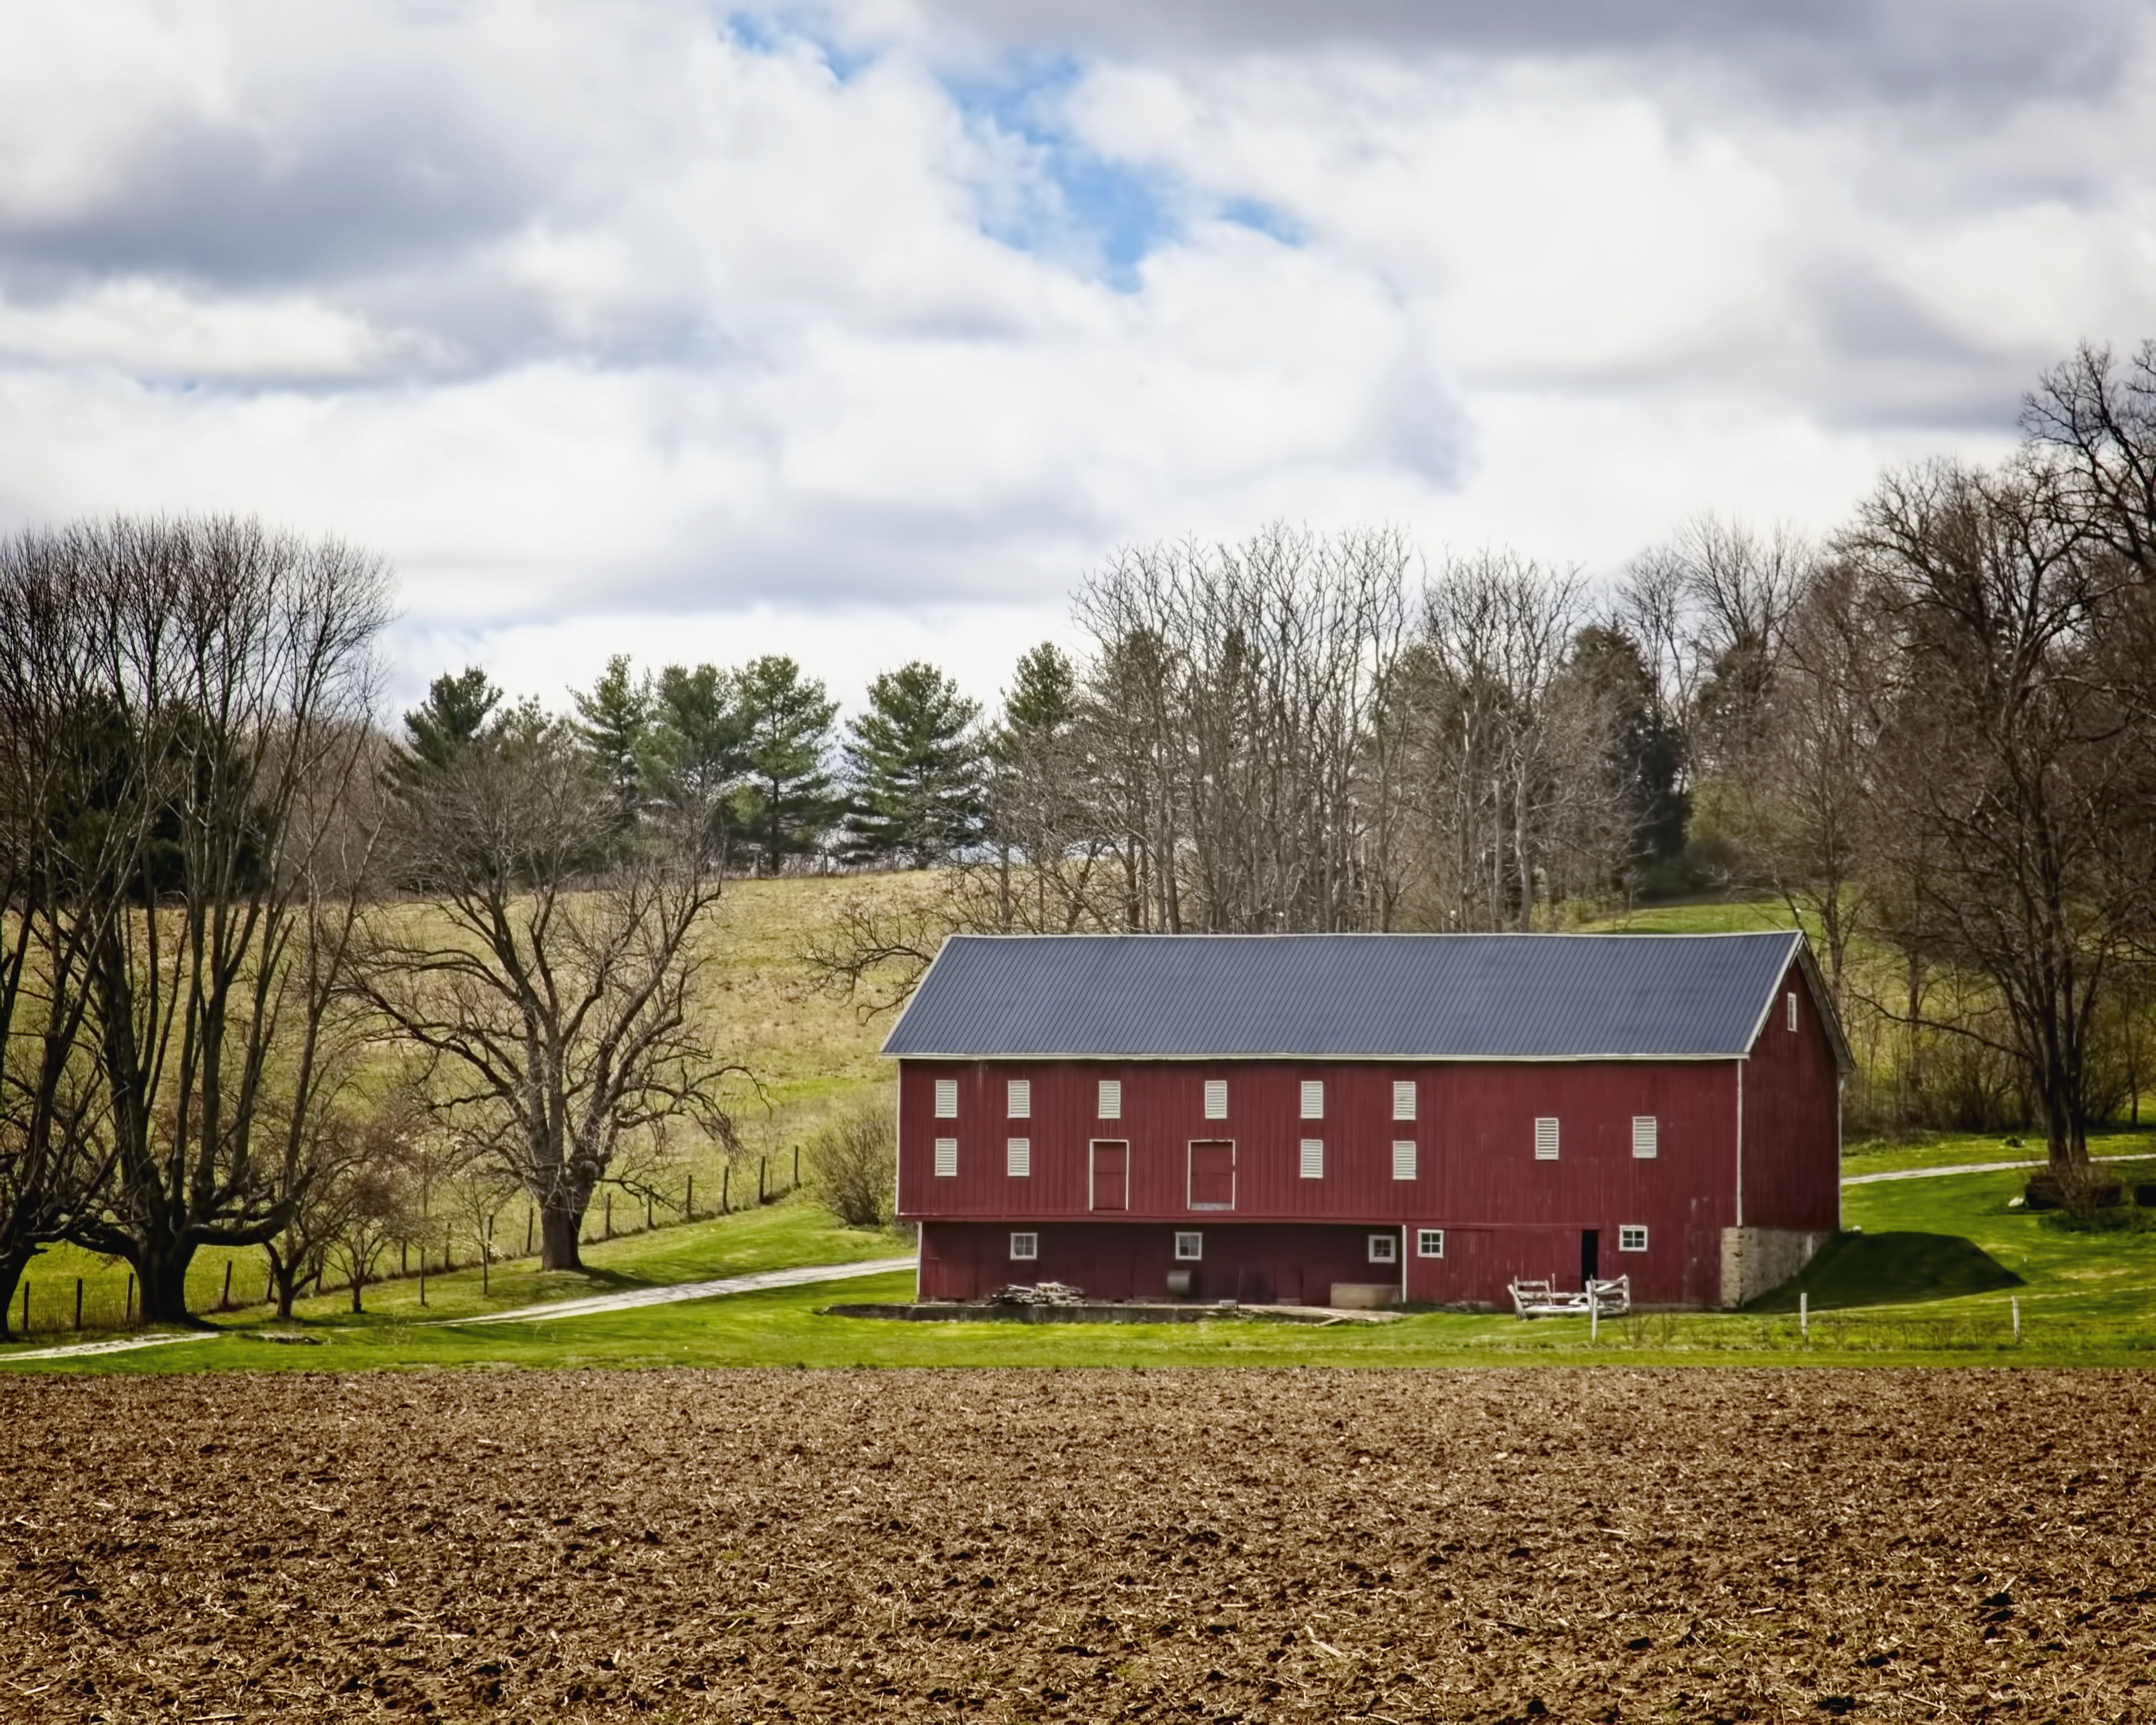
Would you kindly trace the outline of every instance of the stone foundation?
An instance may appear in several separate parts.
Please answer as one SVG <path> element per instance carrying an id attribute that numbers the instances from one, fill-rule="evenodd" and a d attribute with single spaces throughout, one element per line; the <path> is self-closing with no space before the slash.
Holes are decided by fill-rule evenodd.
<path id="1" fill-rule="evenodd" d="M 1734 1309 L 1786 1282 L 1800 1271 L 1830 1235 L 1827 1233 L 1754 1227 L 1724 1229 L 1722 1233 L 1720 1303 L 1724 1309 Z"/>

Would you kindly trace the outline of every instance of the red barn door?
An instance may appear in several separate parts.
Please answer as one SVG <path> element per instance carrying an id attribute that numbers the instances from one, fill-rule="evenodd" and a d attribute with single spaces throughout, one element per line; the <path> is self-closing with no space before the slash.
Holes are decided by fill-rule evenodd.
<path id="1" fill-rule="evenodd" d="M 1129 1146 L 1126 1141 L 1094 1141 L 1091 1146 L 1091 1208 L 1096 1211 L 1123 1212 L 1127 1210 Z"/>
<path id="2" fill-rule="evenodd" d="M 1194 1141 L 1190 1145 L 1188 1205 L 1192 1209 L 1231 1209 L 1235 1204 L 1235 1149 L 1232 1141 Z"/>

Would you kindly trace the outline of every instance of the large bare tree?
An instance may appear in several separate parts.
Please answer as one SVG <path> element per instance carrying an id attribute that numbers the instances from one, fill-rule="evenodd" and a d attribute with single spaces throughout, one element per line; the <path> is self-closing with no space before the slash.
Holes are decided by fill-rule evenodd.
<path id="1" fill-rule="evenodd" d="M 429 1094 L 448 1128 L 497 1157 L 531 1197 L 542 1219 L 544 1268 L 579 1269 L 583 1219 L 601 1184 L 620 1177 L 620 1159 L 661 1122 L 689 1116 L 731 1147 L 734 1132 L 718 1089 L 742 1070 L 713 1054 L 694 996 L 721 887 L 716 823 L 709 810 L 665 804 L 622 832 L 608 786 L 568 726 L 528 706 L 515 710 L 434 766 L 400 780 L 386 857 L 409 896 L 374 907 L 357 948 L 356 988 L 397 1039 L 432 1061 Z"/>

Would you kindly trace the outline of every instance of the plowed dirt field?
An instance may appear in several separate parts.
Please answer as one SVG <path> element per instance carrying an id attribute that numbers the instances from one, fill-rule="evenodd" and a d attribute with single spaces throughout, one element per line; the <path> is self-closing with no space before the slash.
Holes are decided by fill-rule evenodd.
<path id="1" fill-rule="evenodd" d="M 354 1717 L 783 1719 L 1509 1720 L 2156 1718 L 2156 1381 L 2142 1373 L 1616 1370 L 1548 1372 L 737 1373 L 55 1378 L 0 1380 L 0 1717 L 36 1721 Z"/>

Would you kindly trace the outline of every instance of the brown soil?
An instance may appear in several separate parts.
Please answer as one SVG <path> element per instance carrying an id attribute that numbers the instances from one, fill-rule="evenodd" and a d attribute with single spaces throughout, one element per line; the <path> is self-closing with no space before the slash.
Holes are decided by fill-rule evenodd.
<path id="1" fill-rule="evenodd" d="M 779 1718 L 1508 1719 L 2146 1719 L 2156 1717 L 2156 1479 L 2148 1468 L 2156 1384 L 2142 1373 L 1609 1371 L 1586 1373 L 704 1373 L 37 1378 L 0 1384 L 0 1532 L 13 1573 L 0 1595 L 0 1717 L 28 1720 L 357 1717 Z"/>

